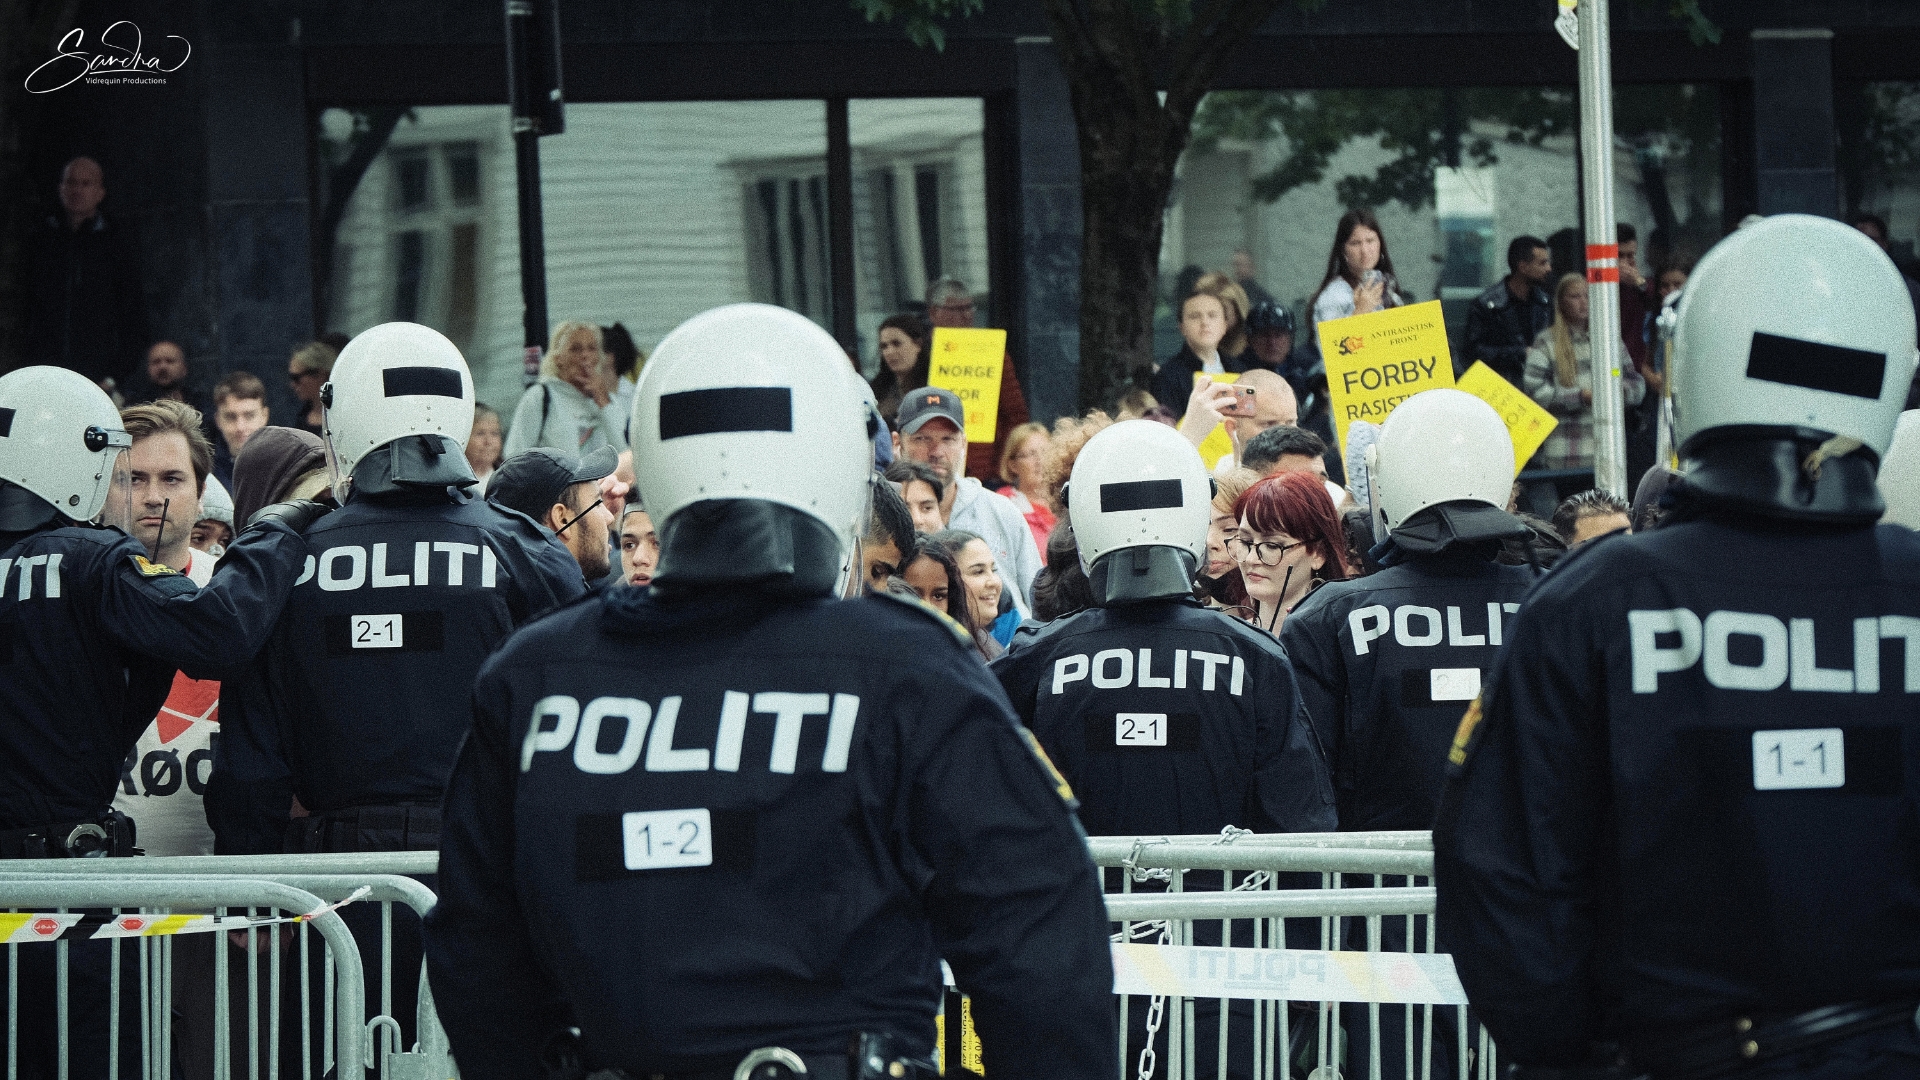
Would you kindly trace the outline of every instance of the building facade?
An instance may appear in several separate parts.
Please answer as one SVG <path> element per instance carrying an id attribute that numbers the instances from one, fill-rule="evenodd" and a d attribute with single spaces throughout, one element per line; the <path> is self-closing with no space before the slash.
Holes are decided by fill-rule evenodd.
<path id="1" fill-rule="evenodd" d="M 915 304 L 932 278 L 960 277 L 982 296 L 982 322 L 1009 329 L 1011 353 L 1038 416 L 1071 413 L 1077 405 L 1079 180 L 1075 122 L 1038 0 L 989 0 L 980 16 L 951 26 L 944 51 L 914 48 L 896 27 L 868 24 L 843 0 L 561 0 L 567 132 L 541 140 L 550 317 L 624 323 L 644 350 L 685 317 L 720 303 L 754 300 L 790 306 L 831 329 L 870 372 L 878 320 Z M 83 152 L 108 167 L 109 211 L 139 224 L 152 326 L 202 360 L 200 378 L 253 369 L 273 387 L 277 415 L 292 415 L 283 377 L 288 350 L 317 333 L 409 317 L 441 328 L 469 353 L 483 400 L 509 407 L 520 388 L 521 313 L 514 172 L 499 5 L 410 0 L 219 5 L 206 0 L 128 15 L 108 4 L 81 3 L 80 25 L 137 17 L 148 39 L 173 34 L 193 42 L 193 58 L 160 86 L 76 86 L 30 102 L 27 165 L 50 193 L 61 162 Z M 1443 140 L 1378 207 L 1401 281 L 1414 298 L 1460 302 L 1499 277 L 1507 240 L 1580 227 L 1574 54 L 1553 33 L 1546 0 L 1359 1 L 1307 11 L 1288 4 L 1234 56 L 1202 114 L 1260 110 L 1340 120 L 1349 130 L 1316 177 L 1265 199 L 1255 184 L 1307 145 L 1285 124 L 1203 140 L 1188 151 L 1165 222 L 1162 269 L 1223 268 L 1245 250 L 1266 290 L 1295 306 L 1317 289 L 1346 192 L 1406 170 L 1406 117 L 1438 108 Z M 1617 205 L 1657 255 L 1704 247 L 1748 212 L 1877 210 L 1890 218 L 1896 249 L 1920 239 L 1920 182 L 1901 140 L 1920 124 L 1920 5 L 1892 0 L 1752 0 L 1708 6 L 1723 40 L 1696 46 L 1661 4 L 1614 3 Z"/>

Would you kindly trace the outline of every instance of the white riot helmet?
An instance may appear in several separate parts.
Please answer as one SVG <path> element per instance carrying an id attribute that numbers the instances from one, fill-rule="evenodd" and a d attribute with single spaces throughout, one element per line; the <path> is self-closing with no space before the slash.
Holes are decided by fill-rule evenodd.
<path id="1" fill-rule="evenodd" d="M 1102 604 L 1189 594 L 1198 568 L 1204 563 L 1213 492 L 1212 481 L 1193 444 L 1168 425 L 1141 419 L 1119 422 L 1093 435 L 1076 458 L 1067 490 L 1068 506 L 1082 566 Z M 1113 556 L 1131 549 L 1133 556 Z"/>
<path id="2" fill-rule="evenodd" d="M 1883 457 L 1915 370 L 1915 312 L 1899 270 L 1871 238 L 1835 220 L 1783 213 L 1744 227 L 1712 247 L 1689 278 L 1678 310 L 1673 373 L 1676 437 L 1682 449 L 1705 430 L 1738 425 L 1797 427 L 1858 440 Z"/>
<path id="3" fill-rule="evenodd" d="M 805 316 L 768 304 L 736 304 L 709 310 L 682 323 L 661 342 L 644 369 L 636 391 L 630 432 L 637 488 L 661 536 L 660 584 L 786 579 L 801 591 L 813 590 L 821 576 L 830 590 L 864 529 L 872 456 L 869 410 L 847 377 L 848 355 L 834 339 Z M 827 530 L 819 545 L 833 550 L 815 551 L 811 536 L 818 531 L 772 508 L 783 507 Z M 711 503 L 705 512 L 677 521 L 688 508 Z M 754 538 L 763 528 L 775 530 L 774 542 Z"/>
<path id="4" fill-rule="evenodd" d="M 1515 477 L 1515 456 L 1508 429 L 1491 405 L 1477 397 L 1456 389 L 1433 389 L 1416 394 L 1395 408 L 1382 425 L 1377 444 L 1367 456 L 1373 470 L 1369 485 L 1377 532 L 1382 529 L 1411 550 L 1437 550 L 1453 540 L 1474 541 L 1524 534 L 1527 527 L 1505 511 Z M 1424 520 L 1431 528 L 1409 528 L 1409 521 L 1432 507 L 1442 509 Z"/>
<path id="5" fill-rule="evenodd" d="M 1689 489 L 1708 498 L 1775 515 L 1829 521 L 1873 520 L 1882 510 L 1872 476 L 1888 449 L 1916 364 L 1914 309 L 1900 273 L 1885 253 L 1863 233 L 1833 220 L 1805 215 L 1775 215 L 1740 229 L 1711 248 L 1690 277 L 1679 307 L 1672 356 L 1675 436 Z"/>
<path id="6" fill-rule="evenodd" d="M 1881 520 L 1920 531 L 1920 409 L 1900 413 L 1890 446 L 1884 456 L 1877 475 L 1877 484 L 1886 505 L 1886 512 Z"/>
<path id="7" fill-rule="evenodd" d="M 124 457 L 132 442 L 110 398 L 93 381 L 68 369 L 35 365 L 0 377 L 0 479 L 32 495 L 38 502 L 9 491 L 0 496 L 0 531 L 24 531 L 52 518 L 49 508 L 74 521 L 91 521 L 108 509 L 110 495 L 115 497 L 117 512 L 108 514 L 109 524 L 130 525 L 131 490 Z"/>
<path id="8" fill-rule="evenodd" d="M 471 432 L 475 397 L 472 376 L 458 348 L 438 331 L 416 323 L 392 322 L 372 327 L 352 339 L 338 357 L 320 394 L 335 499 L 344 502 L 354 469 L 369 453 L 411 435 L 442 436 L 463 452 Z M 465 471 L 468 483 L 473 479 L 461 452 L 444 455 L 460 460 L 453 472 Z M 437 475 L 420 482 L 441 481 Z"/>

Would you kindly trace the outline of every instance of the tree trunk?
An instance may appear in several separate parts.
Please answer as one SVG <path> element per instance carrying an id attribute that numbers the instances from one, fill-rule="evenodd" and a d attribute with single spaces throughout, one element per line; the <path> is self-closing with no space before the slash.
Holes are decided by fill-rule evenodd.
<path id="1" fill-rule="evenodd" d="M 1152 373 L 1152 326 L 1164 216 L 1176 165 L 1189 140 L 1194 113 L 1226 58 L 1278 8 L 1282 0 L 1186 0 L 1149 6 L 1133 0 L 1044 0 L 1055 48 L 1067 76 L 1078 133 L 1082 175 L 1081 347 L 1079 399 L 1082 409 L 1109 408 L 1127 390 L 1145 386 Z M 1170 408 L 1182 409 L 1185 402 L 1165 402 Z"/>
<path id="2" fill-rule="evenodd" d="M 1122 102 L 1076 91 L 1074 96 L 1082 165 L 1083 249 L 1081 272 L 1081 308 L 1080 407 L 1113 409 L 1116 399 L 1133 388 L 1145 388 L 1153 372 L 1153 320 L 1158 288 L 1158 266 L 1165 212 L 1176 165 L 1187 140 L 1187 130 L 1173 131 L 1159 108 L 1143 116 Z M 1166 402 L 1179 411 L 1185 402 Z"/>

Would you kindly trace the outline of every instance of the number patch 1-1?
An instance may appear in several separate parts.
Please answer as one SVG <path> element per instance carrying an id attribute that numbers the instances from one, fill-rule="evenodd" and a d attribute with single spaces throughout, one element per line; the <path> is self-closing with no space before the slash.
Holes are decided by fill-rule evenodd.
<path id="1" fill-rule="evenodd" d="M 708 808 L 624 813 L 622 817 L 624 865 L 629 870 L 711 866 L 713 859 L 711 841 L 711 820 Z"/>
<path id="2" fill-rule="evenodd" d="M 1755 731 L 1752 737 L 1754 789 L 1758 791 L 1839 788 L 1845 785 L 1844 731 L 1838 728 Z"/>

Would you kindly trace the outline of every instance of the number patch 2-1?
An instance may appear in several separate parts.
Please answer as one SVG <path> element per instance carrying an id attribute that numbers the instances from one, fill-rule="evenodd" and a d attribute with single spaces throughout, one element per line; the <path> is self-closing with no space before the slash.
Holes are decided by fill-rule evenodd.
<path id="1" fill-rule="evenodd" d="M 1116 715 L 1115 746 L 1146 746 L 1165 747 L 1168 741 L 1168 715 L 1163 713 L 1124 713 Z"/>
<path id="2" fill-rule="evenodd" d="M 404 617 L 399 614 L 351 616 L 350 627 L 350 641 L 353 649 L 388 648 L 404 648 Z"/>
<path id="3" fill-rule="evenodd" d="M 1752 737 L 1754 789 L 1759 791 L 1839 788 L 1845 785 L 1844 730 L 1837 728 L 1755 731 Z"/>
<path id="4" fill-rule="evenodd" d="M 630 812 L 621 815 L 625 869 L 632 870 L 711 866 L 713 861 L 711 841 L 711 817 L 708 808 L 678 810 Z"/>

